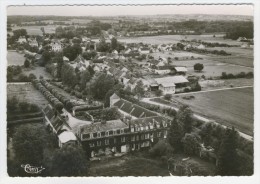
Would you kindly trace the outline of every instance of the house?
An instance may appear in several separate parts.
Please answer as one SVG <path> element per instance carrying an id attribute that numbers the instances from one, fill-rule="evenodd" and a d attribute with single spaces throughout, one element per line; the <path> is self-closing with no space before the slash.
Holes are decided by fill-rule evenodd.
<path id="1" fill-rule="evenodd" d="M 75 60 L 70 63 L 71 66 L 76 69 L 80 71 L 83 71 L 87 69 L 90 64 L 90 62 L 86 60 L 85 60 L 80 54 Z"/>
<path id="2" fill-rule="evenodd" d="M 200 49 L 205 49 L 205 46 L 202 44 L 198 44 L 200 45 L 195 46 L 195 48 Z"/>
<path id="3" fill-rule="evenodd" d="M 150 49 L 147 47 L 142 47 L 144 48 L 139 48 L 138 50 L 140 54 L 149 54 L 150 53 Z"/>
<path id="4" fill-rule="evenodd" d="M 161 75 L 168 74 L 170 73 L 172 68 L 174 67 L 169 65 L 165 65 L 163 66 L 155 66 L 151 67 L 152 71 L 157 74 Z"/>
<path id="5" fill-rule="evenodd" d="M 118 51 L 117 50 L 113 50 L 112 53 L 114 55 L 118 55 Z"/>
<path id="6" fill-rule="evenodd" d="M 38 47 L 38 43 L 36 39 L 28 39 L 28 42 L 31 47 Z"/>
<path id="7" fill-rule="evenodd" d="M 55 40 L 53 40 L 50 45 L 51 46 L 51 50 L 55 52 L 59 52 L 62 51 L 62 46 L 60 42 L 61 41 Z"/>
<path id="8" fill-rule="evenodd" d="M 176 67 L 171 68 L 171 72 L 170 73 L 174 75 L 186 75 L 187 71 L 188 71 L 186 67 L 178 66 L 174 66 Z"/>
<path id="9" fill-rule="evenodd" d="M 120 99 L 119 96 L 116 100 L 116 97 L 113 97 L 110 102 L 110 106 L 113 107 L 117 107 L 120 113 L 125 117 L 131 117 L 131 119 L 136 119 L 140 118 L 149 117 L 158 116 L 158 114 L 154 112 L 144 108 L 138 105 L 128 101 L 124 99 Z"/>
<path id="10" fill-rule="evenodd" d="M 152 83 L 153 85 L 151 89 L 156 89 L 156 88 L 155 84 L 157 84 L 158 88 L 157 89 L 162 90 L 163 94 L 171 94 L 175 93 L 175 88 L 182 87 L 186 86 L 187 85 L 189 81 L 185 78 L 182 76 L 174 76 L 172 77 L 155 78 L 154 81 L 156 82 Z"/>
<path id="11" fill-rule="evenodd" d="M 64 117 L 56 112 L 52 107 L 51 105 L 47 105 L 43 110 L 44 116 L 44 121 L 46 125 L 48 130 L 52 132 L 53 134 L 57 136 L 58 142 L 60 148 L 64 146 L 65 145 L 71 144 L 76 145 L 78 144 L 78 141 L 75 135 L 71 130 Z"/>
<path id="12" fill-rule="evenodd" d="M 25 36 L 20 36 L 17 42 L 21 44 L 23 43 L 27 43 L 27 40 Z"/>
<path id="13" fill-rule="evenodd" d="M 237 40 L 237 41 L 242 42 L 247 42 L 249 40 L 245 37 L 239 37 Z"/>
<path id="14" fill-rule="evenodd" d="M 127 144 L 126 135 L 129 129 L 129 126 L 125 123 L 118 119 L 118 120 L 105 121 L 93 123 L 88 125 L 81 126 L 80 129 L 80 139 L 82 143 L 83 149 L 87 150 L 87 152 L 91 158 L 93 157 L 105 155 L 110 155 L 114 153 L 124 153 L 129 151 L 129 145 Z"/>
<path id="15" fill-rule="evenodd" d="M 65 62 L 69 62 L 70 61 L 69 58 L 68 58 L 65 56 L 63 56 L 63 61 Z"/>

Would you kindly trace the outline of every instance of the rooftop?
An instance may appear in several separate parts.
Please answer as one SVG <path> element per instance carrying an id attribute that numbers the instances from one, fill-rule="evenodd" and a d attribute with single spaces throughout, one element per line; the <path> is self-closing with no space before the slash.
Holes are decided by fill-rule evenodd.
<path id="1" fill-rule="evenodd" d="M 102 132 L 106 131 L 119 129 L 128 128 L 128 125 L 123 122 L 119 119 L 117 120 L 113 120 L 104 122 L 100 122 L 94 123 L 88 125 L 82 126 L 80 127 L 81 131 L 81 133 L 87 133 Z"/>

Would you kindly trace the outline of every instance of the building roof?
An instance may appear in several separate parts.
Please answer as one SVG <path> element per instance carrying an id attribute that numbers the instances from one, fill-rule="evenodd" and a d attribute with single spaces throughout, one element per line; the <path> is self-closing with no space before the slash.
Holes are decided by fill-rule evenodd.
<path id="1" fill-rule="evenodd" d="M 155 116 L 157 117 L 151 117 L 141 118 L 133 120 L 131 120 L 127 123 L 129 123 L 129 125 L 133 126 L 131 125 L 138 126 L 147 126 L 152 124 L 153 125 L 162 125 L 164 123 L 170 123 L 170 120 L 164 117 L 160 116 Z"/>
<path id="2" fill-rule="evenodd" d="M 113 130 L 119 129 L 128 128 L 128 125 L 123 122 L 119 119 L 118 120 L 114 120 L 103 122 L 98 122 L 83 126 L 80 127 L 81 131 L 81 133 L 90 133 L 101 132 Z"/>
<path id="3" fill-rule="evenodd" d="M 186 67 L 174 67 L 174 69 L 178 72 L 187 72 L 188 71 Z"/>
<path id="4" fill-rule="evenodd" d="M 181 76 L 174 76 L 170 77 L 156 78 L 154 80 L 159 84 L 169 85 L 172 84 L 186 83 L 189 82 L 185 77 Z"/>
<path id="5" fill-rule="evenodd" d="M 130 115 L 138 118 L 145 117 L 150 117 L 157 116 L 157 114 L 156 113 L 142 107 L 128 101 L 124 99 L 120 99 L 119 101 L 114 104 L 114 106 L 118 107 L 121 110 Z"/>
<path id="6" fill-rule="evenodd" d="M 58 137 L 61 142 L 61 143 L 65 143 L 69 141 L 76 141 L 77 139 L 75 135 L 70 131 L 66 131 L 62 132 L 59 136 L 58 134 Z"/>

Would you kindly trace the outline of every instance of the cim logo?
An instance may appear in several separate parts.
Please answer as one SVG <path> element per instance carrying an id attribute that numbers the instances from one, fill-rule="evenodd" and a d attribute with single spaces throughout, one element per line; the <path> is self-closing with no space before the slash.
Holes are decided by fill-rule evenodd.
<path id="1" fill-rule="evenodd" d="M 31 174 L 37 174 L 41 173 L 41 171 L 45 169 L 45 167 L 44 169 L 41 165 L 41 167 L 32 166 L 29 164 L 25 164 L 27 165 L 21 165 L 22 168 L 24 168 L 25 172 Z"/>

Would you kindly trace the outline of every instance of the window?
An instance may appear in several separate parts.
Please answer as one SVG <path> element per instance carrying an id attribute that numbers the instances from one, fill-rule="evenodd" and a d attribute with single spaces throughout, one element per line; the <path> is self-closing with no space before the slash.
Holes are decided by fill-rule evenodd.
<path id="1" fill-rule="evenodd" d="M 145 135 L 145 139 L 149 139 L 149 133 L 148 133 L 146 134 Z"/>
<path id="2" fill-rule="evenodd" d="M 157 137 L 161 137 L 161 132 L 157 132 Z"/>
<path id="3" fill-rule="evenodd" d="M 141 125 L 141 131 L 143 131 L 143 127 Z"/>
<path id="4" fill-rule="evenodd" d="M 120 130 L 118 128 L 117 133 L 118 134 L 120 134 Z"/>
<path id="5" fill-rule="evenodd" d="M 136 131 L 139 131 L 139 127 L 137 125 L 136 127 Z"/>
<path id="6" fill-rule="evenodd" d="M 89 145 L 90 147 L 94 147 L 95 146 L 94 143 L 90 143 Z"/>
<path id="7" fill-rule="evenodd" d="M 146 130 L 149 130 L 149 128 L 150 127 L 146 126 Z"/>
<path id="8" fill-rule="evenodd" d="M 99 131 L 97 134 L 98 139 L 99 138 L 101 137 L 101 133 Z"/>
<path id="9" fill-rule="evenodd" d="M 105 139 L 105 145 L 109 145 L 109 139 Z"/>
<path id="10" fill-rule="evenodd" d="M 141 140 L 144 140 L 144 135 L 142 133 L 141 138 Z"/>
<path id="11" fill-rule="evenodd" d="M 113 130 L 113 134 L 116 135 L 117 133 L 117 131 L 115 130 Z"/>
<path id="12" fill-rule="evenodd" d="M 120 132 L 122 135 L 124 133 L 124 129 L 121 129 Z"/>
<path id="13" fill-rule="evenodd" d="M 93 133 L 93 137 L 96 138 L 97 137 L 97 133 Z"/>
<path id="14" fill-rule="evenodd" d="M 83 134 L 82 137 L 82 139 L 86 139 L 90 138 L 90 134 Z"/>
<path id="15" fill-rule="evenodd" d="M 150 129 L 153 129 L 154 128 L 152 124 L 150 124 Z"/>
<path id="16" fill-rule="evenodd" d="M 105 132 L 105 136 L 109 136 L 109 132 L 107 132 L 109 131 Z"/>
<path id="17" fill-rule="evenodd" d="M 125 142 L 125 137 L 123 137 L 125 136 L 121 137 L 121 142 Z"/>
<path id="18" fill-rule="evenodd" d="M 136 135 L 136 141 L 140 140 L 139 139 L 139 135 Z"/>
<path id="19" fill-rule="evenodd" d="M 90 138 L 93 138 L 93 134 L 91 132 L 90 134 Z"/>
<path id="20" fill-rule="evenodd" d="M 131 136 L 131 141 L 135 141 L 135 136 Z"/>
<path id="21" fill-rule="evenodd" d="M 131 127 L 131 132 L 134 132 L 134 127 Z"/>
<path id="22" fill-rule="evenodd" d="M 109 135 L 113 135 L 113 131 L 111 131 L 113 130 L 109 131 Z"/>
<path id="23" fill-rule="evenodd" d="M 101 141 L 97 141 L 97 146 L 101 146 Z"/>
<path id="24" fill-rule="evenodd" d="M 114 140 L 114 144 L 117 142 L 115 137 Z"/>

